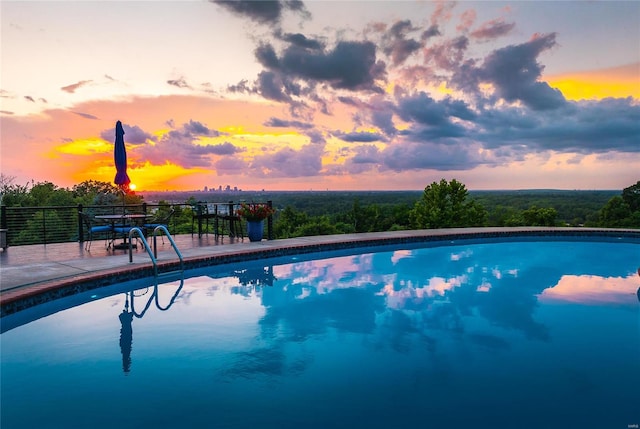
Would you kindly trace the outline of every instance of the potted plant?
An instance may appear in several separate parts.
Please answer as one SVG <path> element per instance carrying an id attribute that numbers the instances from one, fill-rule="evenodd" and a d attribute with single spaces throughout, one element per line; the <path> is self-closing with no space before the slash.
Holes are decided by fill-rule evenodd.
<path id="1" fill-rule="evenodd" d="M 236 213 L 247 221 L 247 234 L 251 242 L 252 241 L 261 241 L 262 239 L 264 227 L 264 219 L 274 214 L 275 210 L 270 206 L 264 203 L 242 203 Z"/>

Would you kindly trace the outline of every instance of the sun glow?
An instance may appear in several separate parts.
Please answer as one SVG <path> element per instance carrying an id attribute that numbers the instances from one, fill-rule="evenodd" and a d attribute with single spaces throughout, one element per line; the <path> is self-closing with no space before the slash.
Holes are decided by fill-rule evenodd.
<path id="1" fill-rule="evenodd" d="M 103 139 L 96 138 L 92 139 L 78 139 L 69 143 L 58 145 L 55 149 L 56 154 L 67 154 L 83 156 L 90 155 L 109 153 L 113 152 L 113 144 L 106 143 Z"/>
<path id="2" fill-rule="evenodd" d="M 622 98 L 629 97 L 640 99 L 640 81 L 638 77 L 640 74 L 640 63 L 619 67 L 572 74 L 550 76 L 545 80 L 553 87 L 561 91 L 565 97 L 570 100 L 593 99 L 600 99 L 610 97 Z"/>
<path id="3" fill-rule="evenodd" d="M 142 164 L 131 165 L 128 169 L 128 173 L 131 179 L 135 180 L 136 184 L 130 183 L 129 188 L 141 191 L 160 191 L 182 189 L 194 189 L 193 183 L 208 183 L 212 180 L 206 176 L 211 172 L 205 169 L 186 169 L 180 166 L 168 163 L 163 165 L 154 165 L 149 162 Z M 115 170 L 111 170 L 111 175 L 115 174 Z M 112 180 L 112 175 L 107 180 Z"/>

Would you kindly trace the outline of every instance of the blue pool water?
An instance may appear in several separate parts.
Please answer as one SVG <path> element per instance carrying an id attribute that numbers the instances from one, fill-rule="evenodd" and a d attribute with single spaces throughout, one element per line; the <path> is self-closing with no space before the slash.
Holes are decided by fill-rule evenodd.
<path id="1" fill-rule="evenodd" d="M 522 242 L 454 243 L 448 246 L 420 248 L 404 247 L 354 255 L 323 253 L 321 259 L 292 257 L 188 271 L 183 280 L 169 279 L 155 287 L 150 280 L 139 280 L 46 304 L 2 319 L 1 350 L 1 429 L 24 428 L 602 428 L 627 428 L 640 423 L 640 306 L 638 297 L 640 245 L 632 242 Z"/>

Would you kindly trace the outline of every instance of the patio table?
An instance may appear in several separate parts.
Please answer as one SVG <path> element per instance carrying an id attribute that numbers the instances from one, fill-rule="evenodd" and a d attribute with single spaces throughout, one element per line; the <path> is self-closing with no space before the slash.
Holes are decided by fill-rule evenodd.
<path id="1" fill-rule="evenodd" d="M 122 226 L 125 227 L 125 220 L 132 220 L 135 222 L 151 217 L 151 215 L 145 214 L 112 214 L 108 215 L 97 215 L 93 217 L 96 219 L 110 221 L 112 228 L 116 227 L 116 221 L 122 221 Z M 113 249 L 126 249 L 129 247 L 129 243 L 127 241 L 127 235 L 125 234 L 123 239 L 123 243 L 113 245 Z M 138 246 L 132 243 L 132 247 L 136 247 Z"/>

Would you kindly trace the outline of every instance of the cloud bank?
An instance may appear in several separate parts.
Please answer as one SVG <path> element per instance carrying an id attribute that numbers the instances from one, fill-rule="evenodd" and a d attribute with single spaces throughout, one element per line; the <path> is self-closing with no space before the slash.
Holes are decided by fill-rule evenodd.
<path id="1" fill-rule="evenodd" d="M 315 27 L 311 10 L 302 1 L 212 1 L 207 6 L 214 8 L 226 19 L 237 23 L 252 42 L 251 54 L 258 68 L 255 75 L 217 89 L 191 78 L 188 71 L 177 71 L 163 83 L 195 100 L 177 126 L 166 112 L 162 118 L 165 129 L 131 120 L 125 124 L 125 138 L 138 162 L 157 167 L 170 164 L 186 171 L 196 170 L 218 175 L 235 175 L 251 180 L 298 178 L 339 181 L 348 176 L 413 174 L 452 175 L 484 169 L 504 169 L 536 159 L 540 166 L 549 160 L 569 168 L 608 159 L 628 159 L 636 163 L 640 161 L 640 105 L 636 98 L 571 99 L 545 80 L 544 56 L 557 52 L 563 43 L 561 31 L 526 35 L 507 13 L 482 21 L 472 4 L 435 2 L 428 17 L 405 17 L 386 22 L 372 21 L 360 28 Z M 240 99 L 247 103 L 245 118 L 225 125 L 197 108 L 198 100 L 209 98 L 225 103 Z M 97 84 L 88 78 L 59 88 L 70 96 Z M 76 109 L 72 113 L 85 120 L 107 120 L 92 110 Z M 270 106 L 268 115 L 251 115 L 256 106 Z M 104 130 L 99 137 L 112 143 L 113 129 Z M 27 102 L 36 103 L 38 96 L 24 95 Z M 243 120 L 252 130 L 238 130 Z M 16 97 L 3 89 L 2 97 Z M 108 83 L 116 80 L 106 75 Z"/>

